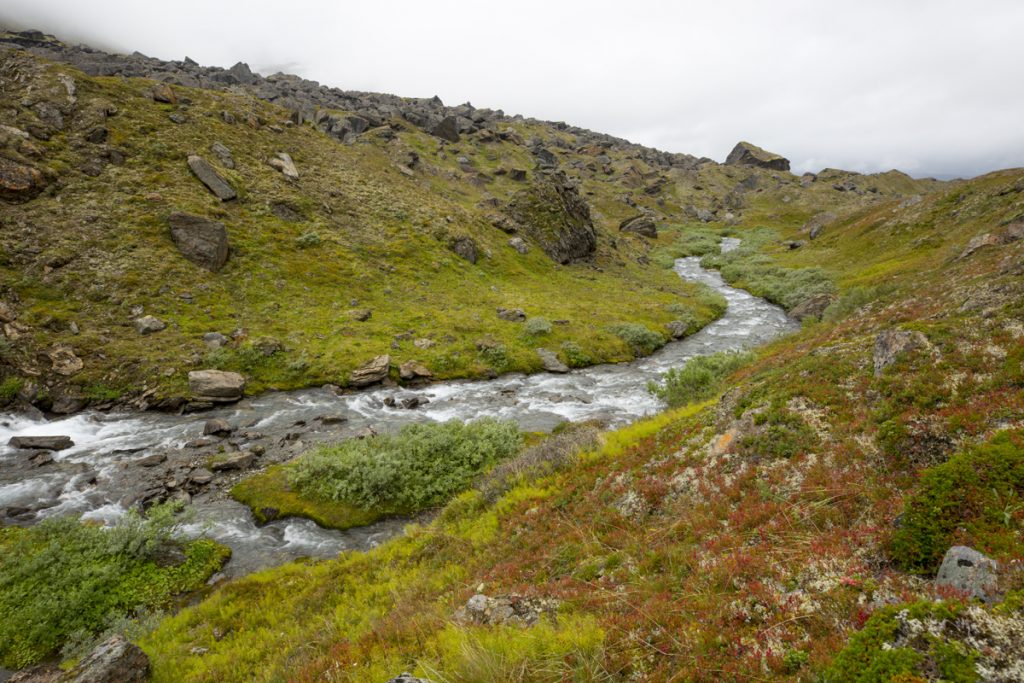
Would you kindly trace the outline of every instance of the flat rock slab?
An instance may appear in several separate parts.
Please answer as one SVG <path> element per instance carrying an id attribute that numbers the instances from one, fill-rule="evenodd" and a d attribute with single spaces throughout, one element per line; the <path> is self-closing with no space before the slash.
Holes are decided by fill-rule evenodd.
<path id="1" fill-rule="evenodd" d="M 189 389 L 195 398 L 202 401 L 223 402 L 229 402 L 238 400 L 242 398 L 246 380 L 244 376 L 238 373 L 218 370 L 201 370 L 188 372 Z"/>
<path id="2" fill-rule="evenodd" d="M 380 355 L 359 368 L 353 371 L 350 377 L 350 385 L 354 387 L 365 387 L 382 381 L 388 377 L 390 365 L 390 355 Z"/>
<path id="3" fill-rule="evenodd" d="M 15 436 L 8 441 L 8 445 L 14 448 L 57 451 L 68 449 L 73 447 L 74 443 L 70 437 L 66 436 Z"/>
<path id="4" fill-rule="evenodd" d="M 231 200 L 236 198 L 237 194 L 224 178 L 219 175 L 212 165 L 203 158 L 197 155 L 189 155 L 187 162 L 190 169 L 203 184 L 216 196 L 223 201 Z"/>

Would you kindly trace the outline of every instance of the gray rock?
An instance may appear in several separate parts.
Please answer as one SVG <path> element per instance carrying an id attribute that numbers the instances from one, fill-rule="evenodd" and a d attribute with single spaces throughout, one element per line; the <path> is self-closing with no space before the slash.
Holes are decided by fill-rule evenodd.
<path id="1" fill-rule="evenodd" d="M 210 349 L 218 349 L 224 347 L 228 342 L 228 338 L 224 335 L 218 332 L 208 332 L 203 335 L 203 340 Z"/>
<path id="2" fill-rule="evenodd" d="M 789 313 L 790 317 L 801 322 L 808 319 L 820 320 L 824 312 L 835 300 L 834 295 L 827 293 L 819 293 L 803 301 L 793 308 Z"/>
<path id="3" fill-rule="evenodd" d="M 511 595 L 490 597 L 479 593 L 471 597 L 463 607 L 457 610 L 453 616 L 457 623 L 469 625 L 504 625 L 531 626 L 539 622 L 544 615 L 553 615 L 559 605 L 556 599 Z"/>
<path id="4" fill-rule="evenodd" d="M 189 155 L 187 162 L 189 167 L 195 176 L 216 196 L 223 201 L 231 200 L 236 198 L 237 194 L 233 188 L 228 184 L 226 180 L 219 175 L 212 165 L 203 158 L 197 155 Z"/>
<path id="5" fill-rule="evenodd" d="M 537 348 L 536 351 L 542 362 L 543 369 L 548 372 L 562 374 L 570 372 L 570 368 L 561 361 L 556 353 L 548 349 L 542 348 Z"/>
<path id="6" fill-rule="evenodd" d="M 69 436 L 14 436 L 9 439 L 8 444 L 11 448 L 26 449 L 31 449 L 55 451 L 59 451 L 71 448 L 75 445 Z"/>
<path id="7" fill-rule="evenodd" d="M 790 171 L 790 161 L 777 154 L 767 151 L 747 142 L 741 141 L 732 150 L 725 161 L 726 165 L 746 165 L 781 171 Z"/>
<path id="8" fill-rule="evenodd" d="M 625 219 L 620 223 L 619 228 L 621 232 L 628 232 L 638 234 L 650 238 L 657 238 L 658 234 L 657 228 L 652 218 L 642 214 Z"/>
<path id="9" fill-rule="evenodd" d="M 911 351 L 931 347 L 926 337 L 920 332 L 897 329 L 890 329 L 880 332 L 876 337 L 873 352 L 874 373 L 876 377 L 881 375 L 884 368 L 892 365 L 900 354 Z"/>
<path id="10" fill-rule="evenodd" d="M 203 468 L 198 468 L 189 475 L 188 480 L 193 484 L 199 486 L 204 486 L 212 482 L 214 478 L 214 474 L 210 470 Z"/>
<path id="11" fill-rule="evenodd" d="M 508 309 L 499 307 L 497 310 L 497 315 L 499 319 L 514 322 L 524 322 L 526 319 L 526 314 L 521 308 Z"/>
<path id="12" fill-rule="evenodd" d="M 450 246 L 453 252 L 465 260 L 473 264 L 477 263 L 478 257 L 478 249 L 473 239 L 469 237 L 459 237 L 452 241 Z"/>
<path id="13" fill-rule="evenodd" d="M 299 179 L 299 173 L 292 159 L 289 154 L 283 152 L 279 152 L 276 157 L 269 160 L 268 164 L 283 174 L 289 180 L 293 181 Z"/>
<path id="14" fill-rule="evenodd" d="M 532 183 L 526 188 L 517 192 L 507 206 L 506 211 L 513 223 L 521 227 L 521 232 L 533 244 L 538 246 L 554 261 L 564 264 L 588 258 L 597 250 L 597 232 L 594 226 L 589 205 L 580 193 L 576 184 L 564 172 L 535 173 Z"/>
<path id="15" fill-rule="evenodd" d="M 166 84 L 157 84 L 151 91 L 151 96 L 154 101 L 163 103 L 176 104 L 177 100 L 176 96 L 172 88 Z"/>
<path id="16" fill-rule="evenodd" d="M 226 437 L 231 435 L 233 433 L 234 429 L 228 422 L 222 419 L 212 419 L 206 421 L 204 425 L 203 434 L 209 436 L 209 435 Z"/>
<path id="17" fill-rule="evenodd" d="M 433 377 L 431 371 L 421 362 L 414 360 L 410 360 L 402 363 L 399 368 L 399 375 L 402 380 L 409 381 L 420 379 L 428 379 Z"/>
<path id="18" fill-rule="evenodd" d="M 388 377 L 390 366 L 390 356 L 385 354 L 377 357 L 352 372 L 349 383 L 351 386 L 359 388 L 369 386 L 380 382 L 384 380 Z"/>
<path id="19" fill-rule="evenodd" d="M 210 150 L 218 159 L 225 168 L 230 169 L 235 169 L 235 163 L 232 155 L 230 149 L 220 142 L 215 142 L 211 145 Z"/>
<path id="20" fill-rule="evenodd" d="M 250 451 L 240 451 L 217 460 L 212 463 L 210 467 L 214 472 L 234 471 L 247 469 L 252 463 L 255 458 L 255 454 Z"/>
<path id="21" fill-rule="evenodd" d="M 529 245 L 520 237 L 514 237 L 509 240 L 508 244 L 519 253 L 524 255 L 529 252 Z"/>
<path id="22" fill-rule="evenodd" d="M 165 322 L 151 315 L 147 315 L 136 319 L 134 323 L 136 331 L 141 335 L 147 335 L 164 330 L 168 326 Z"/>
<path id="23" fill-rule="evenodd" d="M 241 399 L 246 382 L 245 377 L 239 373 L 208 369 L 206 370 L 190 371 L 188 375 L 189 389 L 194 398 L 199 401 L 222 402 L 233 402 Z"/>
<path id="24" fill-rule="evenodd" d="M 460 142 L 460 138 L 458 126 L 458 119 L 454 116 L 447 116 L 431 129 L 430 133 L 435 136 L 451 142 Z"/>
<path id="25" fill-rule="evenodd" d="M 51 363 L 51 367 L 52 371 L 63 376 L 72 376 L 81 371 L 84 367 L 84 363 L 81 358 L 77 357 L 72 347 L 65 344 L 58 344 L 46 351 L 46 354 Z"/>
<path id="26" fill-rule="evenodd" d="M 687 335 L 689 328 L 689 323 L 681 320 L 675 320 L 666 324 L 665 327 L 668 332 L 673 339 L 681 339 Z"/>
<path id="27" fill-rule="evenodd" d="M 58 677 L 53 680 L 59 683 L 142 683 L 149 679 L 149 660 L 147 655 L 137 646 L 128 641 L 123 635 L 117 634 L 102 643 L 93 650 L 72 669 L 62 673 L 58 672 Z M 21 679 L 23 683 L 27 681 L 49 679 Z"/>
<path id="28" fill-rule="evenodd" d="M 198 216 L 178 212 L 173 214 L 168 218 L 172 240 L 184 257 L 197 265 L 213 272 L 217 272 L 227 263 L 229 252 L 229 245 L 226 227 L 221 223 Z"/>
<path id="29" fill-rule="evenodd" d="M 946 553 L 935 579 L 936 586 L 947 586 L 967 593 L 972 597 L 988 602 L 996 601 L 999 597 L 997 578 L 998 564 L 974 549 L 964 546 L 953 546 Z"/>

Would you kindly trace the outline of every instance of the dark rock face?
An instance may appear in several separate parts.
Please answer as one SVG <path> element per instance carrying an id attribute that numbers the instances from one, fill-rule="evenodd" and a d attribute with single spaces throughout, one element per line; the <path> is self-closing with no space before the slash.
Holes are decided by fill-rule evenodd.
<path id="1" fill-rule="evenodd" d="M 32 166 L 5 158 L 0 156 L 0 199 L 11 201 L 25 201 L 36 196 L 46 187 L 46 183 L 41 172 Z"/>
<path id="2" fill-rule="evenodd" d="M 438 123 L 430 132 L 434 135 L 445 140 L 452 142 L 460 142 L 460 138 L 457 119 L 453 116 L 447 116 Z"/>
<path id="3" fill-rule="evenodd" d="M 58 451 L 72 448 L 74 444 L 71 438 L 67 436 L 15 436 L 8 441 L 8 445 L 14 448 L 25 449 L 32 449 Z"/>
<path id="4" fill-rule="evenodd" d="M 782 171 L 790 171 L 790 161 L 777 154 L 766 151 L 750 143 L 740 141 L 728 155 L 725 164 L 730 165 L 740 165 L 755 166 L 768 169 Z"/>
<path id="5" fill-rule="evenodd" d="M 231 200 L 236 198 L 237 194 L 233 188 L 219 175 L 212 165 L 203 158 L 197 155 L 189 155 L 187 162 L 189 167 L 196 177 L 216 196 L 223 201 Z"/>
<path id="6" fill-rule="evenodd" d="M 390 365 L 390 356 L 385 354 L 377 357 L 353 371 L 350 377 L 350 385 L 359 388 L 372 385 L 385 380 L 388 376 Z"/>
<path id="7" fill-rule="evenodd" d="M 212 272 L 218 272 L 226 264 L 229 254 L 229 246 L 226 228 L 221 223 L 198 216 L 182 213 L 174 213 L 168 218 L 172 239 L 180 252 L 190 261 Z"/>
<path id="8" fill-rule="evenodd" d="M 593 254 L 597 246 L 597 234 L 592 221 L 589 206 L 580 194 L 576 185 L 562 172 L 537 173 L 529 188 L 521 191 L 514 196 L 507 209 L 507 213 L 519 226 L 520 232 L 536 244 L 552 259 L 563 264 L 586 258 Z"/>
<path id="9" fill-rule="evenodd" d="M 461 237 L 452 241 L 451 246 L 452 251 L 459 256 L 472 264 L 476 264 L 478 257 L 478 250 L 476 245 L 472 238 L 466 237 Z"/>
<path id="10" fill-rule="evenodd" d="M 621 232 L 629 232 L 638 234 L 652 239 L 657 238 L 658 234 L 657 228 L 652 218 L 643 214 L 625 219 L 621 222 L 619 228 Z"/>
<path id="11" fill-rule="evenodd" d="M 826 293 L 821 293 L 813 296 L 800 303 L 789 312 L 790 317 L 801 322 L 807 319 L 811 319 L 820 320 L 824 312 L 835 299 L 833 295 Z"/>

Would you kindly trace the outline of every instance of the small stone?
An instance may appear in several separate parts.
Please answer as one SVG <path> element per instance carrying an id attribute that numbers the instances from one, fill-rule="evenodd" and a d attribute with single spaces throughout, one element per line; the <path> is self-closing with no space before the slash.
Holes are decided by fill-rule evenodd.
<path id="1" fill-rule="evenodd" d="M 168 326 L 165 322 L 151 315 L 138 318 L 134 321 L 136 331 L 141 335 L 147 335 L 164 330 Z"/>
<path id="2" fill-rule="evenodd" d="M 174 92 L 170 86 L 166 84 L 159 84 L 154 86 L 151 92 L 152 99 L 157 102 L 173 104 L 177 104 L 177 98 Z"/>
<path id="3" fill-rule="evenodd" d="M 359 322 L 365 322 L 369 320 L 372 316 L 372 311 L 369 309 L 354 309 L 349 311 L 349 316 L 353 319 Z"/>
<path id="4" fill-rule="evenodd" d="M 499 307 L 497 310 L 497 315 L 500 319 L 513 322 L 524 322 L 526 319 L 526 314 L 521 308 L 508 309 Z"/>
<path id="5" fill-rule="evenodd" d="M 208 332 L 203 335 L 203 340 L 210 349 L 218 349 L 224 347 L 229 341 L 226 336 L 218 332 Z"/>
<path id="6" fill-rule="evenodd" d="M 508 243 L 511 248 L 515 249 L 519 253 L 524 255 L 529 252 L 529 245 L 520 237 L 516 236 L 511 238 Z"/>
<path id="7" fill-rule="evenodd" d="M 431 371 L 421 362 L 414 360 L 409 360 L 401 364 L 399 368 L 399 375 L 401 379 L 408 381 L 419 379 L 428 379 L 433 377 Z"/>
<path id="8" fill-rule="evenodd" d="M 268 164 L 283 174 L 289 180 L 293 181 L 299 179 L 299 173 L 290 155 L 281 151 L 276 157 L 269 160 Z"/>
<path id="9" fill-rule="evenodd" d="M 543 369 L 548 372 L 563 374 L 569 372 L 570 368 L 559 359 L 556 353 L 550 350 L 539 347 L 536 351 L 542 362 Z"/>
<path id="10" fill-rule="evenodd" d="M 190 155 L 187 160 L 188 166 L 197 178 L 216 196 L 223 201 L 227 201 L 235 199 L 238 195 L 235 191 L 228 183 L 205 159 L 197 155 Z"/>

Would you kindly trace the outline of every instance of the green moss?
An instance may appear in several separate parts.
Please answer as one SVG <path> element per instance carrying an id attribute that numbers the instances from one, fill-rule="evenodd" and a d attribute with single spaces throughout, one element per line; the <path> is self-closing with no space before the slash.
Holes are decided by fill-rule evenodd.
<path id="1" fill-rule="evenodd" d="M 6 377 L 0 384 L 0 404 L 5 404 L 10 402 L 16 398 L 23 386 L 23 380 L 17 377 Z"/>
<path id="2" fill-rule="evenodd" d="M 901 524 L 889 544 L 889 552 L 896 563 L 907 570 L 927 574 L 934 573 L 947 549 L 955 543 L 963 543 L 998 556 L 1024 553 L 1019 531 L 1024 514 L 1024 437 L 1019 431 L 998 433 L 991 441 L 953 456 L 946 462 L 926 470 L 904 509 Z"/>

